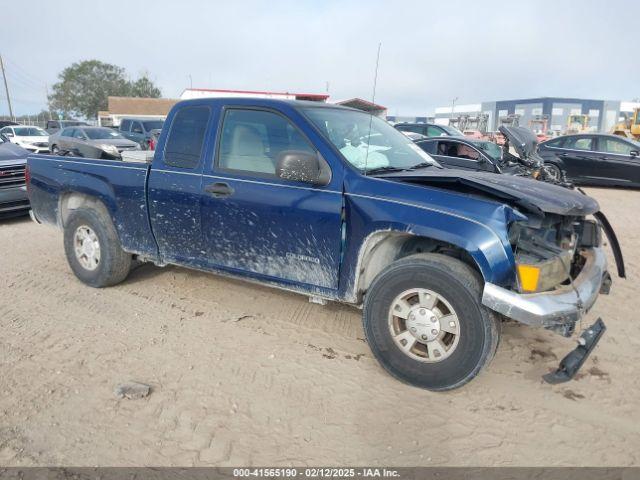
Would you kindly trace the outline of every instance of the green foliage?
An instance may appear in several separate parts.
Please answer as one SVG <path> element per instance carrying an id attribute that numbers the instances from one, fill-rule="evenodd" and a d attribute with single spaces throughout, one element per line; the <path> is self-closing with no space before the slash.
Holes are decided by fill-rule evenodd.
<path id="1" fill-rule="evenodd" d="M 58 82 L 53 85 L 52 93 L 49 97 L 51 109 L 63 112 L 65 116 L 74 115 L 89 118 L 95 118 L 99 110 L 107 110 L 107 96 L 161 97 L 161 92 L 145 74 L 135 81 L 129 81 L 123 68 L 96 60 L 88 60 L 75 63 L 65 69 L 60 73 Z"/>

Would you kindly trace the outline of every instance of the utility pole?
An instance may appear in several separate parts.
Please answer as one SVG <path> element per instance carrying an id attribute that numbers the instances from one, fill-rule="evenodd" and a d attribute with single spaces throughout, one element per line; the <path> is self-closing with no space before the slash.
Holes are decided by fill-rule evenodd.
<path id="1" fill-rule="evenodd" d="M 47 104 L 47 109 L 49 116 L 49 120 L 53 120 L 51 113 L 51 109 L 50 104 L 48 92 L 48 84 L 45 84 L 45 92 Z"/>
<path id="2" fill-rule="evenodd" d="M 453 119 L 454 111 L 455 104 L 458 99 L 458 97 L 456 97 L 452 99 L 452 103 L 451 116 L 450 118 Z"/>
<path id="3" fill-rule="evenodd" d="M 2 57 L 0 54 L 0 69 L 2 70 L 2 74 L 4 82 L 7 99 L 9 110 L 10 116 L 13 121 L 13 117 L 14 119 L 13 113 L 9 92 L 4 66 L 3 59 L 2 61 Z"/>

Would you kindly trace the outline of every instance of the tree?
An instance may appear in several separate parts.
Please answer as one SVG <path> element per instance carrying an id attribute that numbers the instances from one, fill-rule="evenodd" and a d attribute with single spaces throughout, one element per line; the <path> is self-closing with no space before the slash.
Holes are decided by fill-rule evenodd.
<path id="1" fill-rule="evenodd" d="M 134 82 L 131 83 L 129 96 L 137 97 L 158 98 L 161 96 L 161 92 L 159 88 L 155 86 L 151 80 L 145 75 L 144 75 Z"/>
<path id="2" fill-rule="evenodd" d="M 111 64 L 101 62 L 97 60 L 89 60 L 71 64 L 59 74 L 59 80 L 52 88 L 52 93 L 49 97 L 51 109 L 61 111 L 66 115 L 72 114 L 89 118 L 96 118 L 98 111 L 107 109 L 107 96 L 113 96 L 160 97 L 161 92 L 145 74 L 134 82 L 127 80 L 125 69 Z"/>

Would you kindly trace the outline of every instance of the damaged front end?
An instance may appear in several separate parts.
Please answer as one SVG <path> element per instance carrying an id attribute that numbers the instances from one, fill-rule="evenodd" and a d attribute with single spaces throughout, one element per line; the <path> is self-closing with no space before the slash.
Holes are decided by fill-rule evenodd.
<path id="1" fill-rule="evenodd" d="M 612 280 L 607 268 L 606 255 L 602 247 L 602 236 L 603 228 L 613 248 L 620 276 L 624 278 L 624 266 L 621 253 L 614 233 L 604 216 L 596 212 L 594 221 L 584 217 L 549 214 L 524 221 L 511 223 L 509 234 L 509 240 L 514 254 L 516 270 L 516 281 L 509 289 L 486 282 L 482 301 L 484 305 L 506 317 L 528 325 L 541 326 L 567 337 L 573 335 L 577 323 L 591 308 L 600 294 L 609 294 Z M 583 332 L 578 341 L 578 346 L 561 361 L 558 369 L 543 376 L 548 383 L 560 383 L 572 379 L 596 345 L 607 328 L 600 318 Z"/>
<path id="2" fill-rule="evenodd" d="M 606 255 L 602 248 L 602 229 L 597 221 L 579 217 L 548 214 L 522 222 L 515 222 L 510 226 L 509 238 L 514 254 L 517 275 L 514 285 L 508 288 L 486 283 L 483 295 L 483 305 L 507 317 L 529 325 L 544 327 L 568 337 L 575 331 L 575 325 L 592 306 L 600 293 L 608 293 L 611 281 L 607 268 Z"/>

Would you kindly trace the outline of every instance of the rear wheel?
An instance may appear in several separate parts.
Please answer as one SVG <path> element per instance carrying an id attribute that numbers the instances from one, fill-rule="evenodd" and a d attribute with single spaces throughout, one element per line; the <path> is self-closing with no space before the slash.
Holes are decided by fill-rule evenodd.
<path id="1" fill-rule="evenodd" d="M 132 263 L 132 256 L 122 250 L 117 234 L 110 218 L 103 213 L 92 209 L 78 209 L 72 211 L 64 227 L 64 243 L 67 260 L 74 274 L 84 283 L 93 287 L 102 287 L 114 285 L 124 280 L 130 271 Z"/>
<path id="2" fill-rule="evenodd" d="M 396 378 L 415 386 L 436 391 L 453 389 L 463 385 L 475 377 L 492 359 L 497 348 L 500 332 L 500 324 L 495 314 L 481 304 L 482 280 L 476 271 L 459 260 L 439 254 L 421 254 L 409 256 L 393 263 L 375 279 L 366 295 L 363 318 L 366 338 L 374 354 L 383 367 Z"/>

